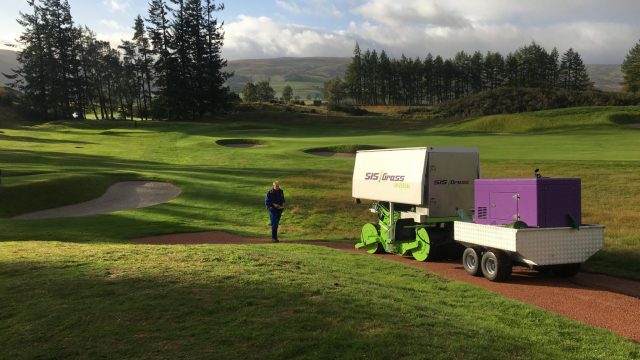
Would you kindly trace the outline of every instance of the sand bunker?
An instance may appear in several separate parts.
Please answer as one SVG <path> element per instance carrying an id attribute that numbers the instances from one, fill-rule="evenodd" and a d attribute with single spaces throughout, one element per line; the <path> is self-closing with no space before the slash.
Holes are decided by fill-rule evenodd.
<path id="1" fill-rule="evenodd" d="M 339 145 L 319 148 L 315 148 L 304 150 L 305 153 L 313 155 L 326 157 L 347 158 L 353 158 L 356 156 L 356 152 L 360 150 L 366 150 L 383 149 L 383 147 L 368 145 L 352 144 L 347 145 Z"/>
<path id="2" fill-rule="evenodd" d="M 107 213 L 116 211 L 147 207 L 167 202 L 179 196 L 181 190 L 172 184 L 163 182 L 129 181 L 127 182 L 120 182 L 113 185 L 100 197 L 89 201 L 77 204 L 51 209 L 34 212 L 17 216 L 13 219 L 47 219 L 54 218 L 83 216 Z"/>
<path id="3" fill-rule="evenodd" d="M 254 148 L 265 147 L 267 146 L 265 142 L 260 140 L 252 139 L 222 139 L 217 141 L 216 140 L 216 144 L 227 147 L 242 148 Z"/>
<path id="4" fill-rule="evenodd" d="M 344 153 L 325 151 L 306 151 L 306 153 L 313 155 L 327 157 L 349 158 L 354 158 L 356 154 L 354 153 Z"/>

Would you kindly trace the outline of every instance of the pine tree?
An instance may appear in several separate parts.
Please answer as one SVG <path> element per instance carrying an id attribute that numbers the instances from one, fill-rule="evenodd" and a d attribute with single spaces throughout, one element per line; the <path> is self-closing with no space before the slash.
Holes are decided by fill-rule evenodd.
<path id="1" fill-rule="evenodd" d="M 139 14 L 134 21 L 134 32 L 133 41 L 135 42 L 136 50 L 136 57 L 135 62 L 140 82 L 138 85 L 141 91 L 142 101 L 142 110 L 139 115 L 145 120 L 148 116 L 152 98 L 151 87 L 152 77 L 152 65 L 153 59 L 151 55 L 151 45 L 144 26 L 144 21 Z"/>
<path id="2" fill-rule="evenodd" d="M 624 78 L 624 89 L 629 92 L 636 94 L 636 93 L 640 92 L 640 41 L 635 44 L 635 46 L 631 49 L 630 49 L 624 60 L 622 64 L 622 70 Z"/>
<path id="3" fill-rule="evenodd" d="M 488 52 L 485 58 L 483 69 L 485 84 L 485 88 L 490 90 L 495 89 L 502 85 L 503 81 L 504 81 L 505 63 L 503 56 L 499 53 Z"/>
<path id="4" fill-rule="evenodd" d="M 432 54 L 428 53 L 423 62 L 423 75 L 422 79 L 423 97 L 426 104 L 434 104 L 434 60 Z"/>
<path id="5" fill-rule="evenodd" d="M 547 63 L 546 72 L 546 82 L 548 88 L 554 88 L 558 86 L 558 84 L 560 73 L 559 53 L 555 46 L 549 55 Z"/>
<path id="6" fill-rule="evenodd" d="M 170 46 L 172 39 L 170 27 L 169 8 L 165 0 L 150 0 L 147 22 L 150 24 L 147 28 L 152 47 L 152 53 L 155 59 L 153 64 L 155 92 L 156 96 L 153 101 L 153 112 L 156 117 L 160 117 L 172 119 L 173 115 L 169 103 L 169 98 L 171 93 L 173 93 L 169 77 L 172 69 L 176 64 L 170 50 Z"/>
<path id="7" fill-rule="evenodd" d="M 25 105 L 31 110 L 44 117 L 48 117 L 48 111 L 51 106 L 50 85 L 51 80 L 48 78 L 51 74 L 47 72 L 47 60 L 45 52 L 45 38 L 47 34 L 43 20 L 43 9 L 32 0 L 28 0 L 27 3 L 32 9 L 32 14 L 26 14 L 21 12 L 17 21 L 25 29 L 18 40 L 25 45 L 24 49 L 17 54 L 17 59 L 20 65 L 18 69 L 15 69 L 15 74 L 6 75 L 9 79 L 13 80 L 12 86 L 18 88 L 24 93 Z"/>
<path id="8" fill-rule="evenodd" d="M 592 88 L 593 84 L 591 83 L 584 64 L 580 55 L 571 48 L 563 54 L 560 67 L 560 82 L 563 88 L 572 91 L 584 91 Z"/>
<path id="9" fill-rule="evenodd" d="M 224 34 L 222 28 L 224 24 L 219 22 L 213 15 L 216 12 L 224 10 L 224 4 L 220 3 L 217 6 L 213 0 L 205 0 L 203 10 L 203 30 L 205 34 L 205 60 L 204 65 L 206 70 L 204 74 L 205 78 L 205 89 L 207 96 L 205 100 L 205 106 L 208 111 L 215 111 L 220 108 L 222 104 L 226 102 L 229 91 L 228 87 L 224 87 L 224 84 L 233 74 L 223 71 L 227 64 L 226 60 L 222 58 L 221 53 L 224 38 Z"/>
<path id="10" fill-rule="evenodd" d="M 72 109 L 81 110 L 83 104 L 81 95 L 80 62 L 76 53 L 79 39 L 79 31 L 74 27 L 69 5 L 67 0 L 43 0 L 41 5 L 36 4 L 34 0 L 29 0 L 28 4 L 33 10 L 32 14 L 22 14 L 18 21 L 25 29 L 20 39 L 24 46 L 24 50 L 18 55 L 19 68 L 15 70 L 14 84 L 25 93 L 27 107 L 45 117 L 54 118 L 70 118 L 73 113 Z"/>
<path id="11" fill-rule="evenodd" d="M 350 95 L 356 103 L 363 103 L 363 95 L 362 91 L 363 87 L 362 68 L 362 54 L 358 43 L 356 43 L 354 50 L 354 55 L 351 62 L 346 71 L 344 80 L 348 89 Z"/>
<path id="12" fill-rule="evenodd" d="M 379 57 L 380 61 L 378 68 L 378 77 L 380 80 L 380 95 L 381 103 L 385 105 L 389 103 L 390 99 L 390 90 L 392 74 L 391 63 L 389 58 L 384 50 L 382 50 Z M 344 87 L 344 83 L 342 86 Z"/>

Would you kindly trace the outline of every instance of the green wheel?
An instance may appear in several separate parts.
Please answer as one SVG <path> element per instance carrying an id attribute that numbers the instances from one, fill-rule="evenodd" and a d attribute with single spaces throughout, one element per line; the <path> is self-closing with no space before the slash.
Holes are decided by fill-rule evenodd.
<path id="1" fill-rule="evenodd" d="M 382 248 L 380 243 L 379 234 L 379 227 L 377 224 L 369 223 L 364 225 L 361 232 L 361 236 L 360 243 L 356 244 L 356 248 L 360 248 L 371 254 L 379 253 Z"/>
<path id="2" fill-rule="evenodd" d="M 430 249 L 430 242 L 429 237 L 427 231 L 423 228 L 419 228 L 416 232 L 416 240 L 418 243 L 418 247 L 412 250 L 412 255 L 416 261 L 425 261 L 429 255 Z"/>

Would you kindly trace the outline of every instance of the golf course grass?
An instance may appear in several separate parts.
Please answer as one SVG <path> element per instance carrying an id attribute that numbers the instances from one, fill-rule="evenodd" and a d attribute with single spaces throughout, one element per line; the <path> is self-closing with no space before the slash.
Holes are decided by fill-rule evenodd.
<path id="1" fill-rule="evenodd" d="M 337 250 L 301 245 L 170 246 L 83 244 L 51 242 L 0 243 L 0 292 L 2 299 L 0 334 L 6 358 L 97 358 L 326 359 L 330 358 L 529 359 L 629 359 L 640 357 L 640 347 L 604 330 L 595 329 L 496 295 L 488 291 L 459 282 L 451 282 L 437 276 L 399 264 Z"/>
<path id="2" fill-rule="evenodd" d="M 9 357 L 107 357 L 166 358 L 203 356 L 213 358 L 506 358 L 639 358 L 638 346 L 615 335 L 570 321 L 476 288 L 406 267 L 362 256 L 302 245 L 262 246 L 151 246 L 127 244 L 134 237 L 181 232 L 220 230 L 253 237 L 268 237 L 269 228 L 263 202 L 271 181 L 279 179 L 288 199 L 282 223 L 282 239 L 355 241 L 363 224 L 372 220 L 366 204 L 356 205 L 350 196 L 353 159 L 320 157 L 303 152 L 308 149 L 349 147 L 356 143 L 385 148 L 420 146 L 471 146 L 480 148 L 482 177 L 531 177 L 537 167 L 544 176 L 582 178 L 583 222 L 605 224 L 605 248 L 584 265 L 586 270 L 640 279 L 640 142 L 640 130 L 631 126 L 640 112 L 640 106 L 572 109 L 489 117 L 434 128 L 390 117 L 342 117 L 276 112 L 229 114 L 208 123 L 170 123 L 86 120 L 0 128 L 0 242 L 0 315 L 0 346 Z M 43 220 L 13 220 L 14 215 L 80 202 L 99 196 L 110 184 L 125 180 L 168 181 L 183 190 L 178 198 L 159 206 L 86 217 Z M 240 138 L 269 146 L 257 148 L 217 146 L 219 140 Z"/>

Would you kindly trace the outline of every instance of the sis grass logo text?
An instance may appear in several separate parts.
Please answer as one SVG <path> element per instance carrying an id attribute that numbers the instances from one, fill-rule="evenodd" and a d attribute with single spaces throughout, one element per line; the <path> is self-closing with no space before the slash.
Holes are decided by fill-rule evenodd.
<path id="1" fill-rule="evenodd" d="M 385 181 L 398 182 L 402 182 L 406 179 L 404 175 L 392 175 L 381 171 L 376 173 L 372 172 L 367 172 L 365 175 L 365 180 L 372 181 L 376 181 L 380 182 Z"/>

